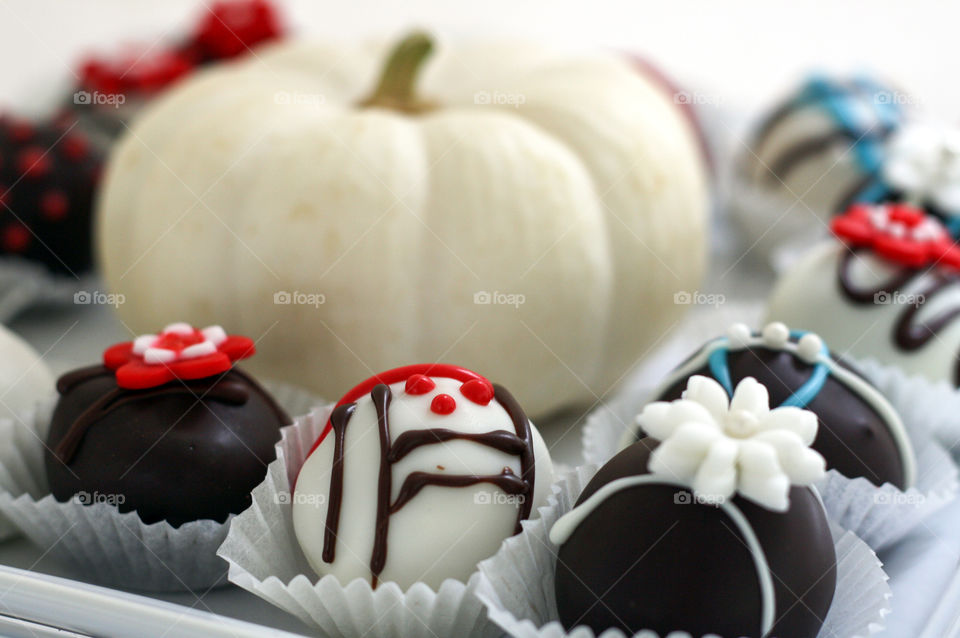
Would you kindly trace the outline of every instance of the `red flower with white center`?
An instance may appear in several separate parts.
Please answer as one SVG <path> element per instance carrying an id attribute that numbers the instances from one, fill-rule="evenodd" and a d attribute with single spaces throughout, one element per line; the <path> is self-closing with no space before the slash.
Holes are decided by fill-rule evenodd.
<path id="1" fill-rule="evenodd" d="M 142 389 L 154 387 L 179 379 L 184 380 L 203 378 L 223 373 L 229 370 L 235 361 L 249 357 L 255 353 L 254 341 L 246 337 L 226 334 L 221 326 L 212 326 L 199 330 L 186 323 L 174 323 L 165 327 L 160 334 L 139 336 L 134 341 L 115 344 L 104 352 L 103 364 L 115 372 L 117 384 L 125 389 Z"/>
<path id="2" fill-rule="evenodd" d="M 960 250 L 939 220 L 920 209 L 904 203 L 884 203 L 880 204 L 854 204 L 843 214 L 831 220 L 831 229 L 836 236 L 852 247 L 867 247 L 883 258 L 911 268 L 921 268 L 938 264 L 960 270 Z"/>

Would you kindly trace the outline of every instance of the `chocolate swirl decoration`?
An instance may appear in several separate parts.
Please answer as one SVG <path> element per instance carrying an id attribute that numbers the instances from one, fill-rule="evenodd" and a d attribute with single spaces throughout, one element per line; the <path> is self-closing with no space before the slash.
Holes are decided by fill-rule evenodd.
<path id="1" fill-rule="evenodd" d="M 923 306 L 952 284 L 960 282 L 960 275 L 946 273 L 940 270 L 922 270 L 907 268 L 902 268 L 888 281 L 877 287 L 864 289 L 856 287 L 851 274 L 853 260 L 860 251 L 856 249 L 843 253 L 838 270 L 838 280 L 841 290 L 848 300 L 857 305 L 874 304 L 878 294 L 891 292 L 903 287 L 922 276 L 929 275 L 931 279 L 930 283 L 920 290 L 912 304 L 905 304 L 895 324 L 892 341 L 903 352 L 912 352 L 925 346 L 943 329 L 960 317 L 960 307 L 949 309 L 926 321 L 918 322 L 916 318 Z M 960 354 L 957 355 L 953 378 L 954 385 L 960 387 Z"/>
<path id="2" fill-rule="evenodd" d="M 198 403 L 202 400 L 210 400 L 232 405 L 243 405 L 248 401 L 250 388 L 260 394 L 278 418 L 289 423 L 289 417 L 270 395 L 251 377 L 237 368 L 232 368 L 230 372 L 206 378 L 191 380 L 179 380 L 155 387 L 138 390 L 126 389 L 118 386 L 108 391 L 93 403 L 74 420 L 54 451 L 54 455 L 63 463 L 69 465 L 73 459 L 88 429 L 111 412 L 133 402 L 164 396 L 191 395 L 197 398 Z M 57 392 L 62 395 L 78 385 L 100 377 L 112 377 L 115 373 L 104 365 L 96 365 L 75 370 L 60 377 L 57 382 Z M 240 379 L 232 379 L 233 374 Z"/>
<path id="3" fill-rule="evenodd" d="M 535 483 L 535 464 L 532 433 L 529 421 L 522 409 L 510 393 L 500 385 L 494 384 L 494 397 L 506 411 L 516 431 L 497 430 L 481 433 L 465 433 L 443 428 L 422 429 L 406 431 L 392 441 L 390 433 L 389 410 L 393 395 L 388 385 L 378 383 L 371 391 L 370 395 L 376 410 L 380 445 L 374 542 L 370 563 L 372 586 L 376 588 L 387 558 L 390 516 L 398 512 L 426 486 L 461 488 L 486 483 L 494 485 L 508 494 L 521 496 L 514 533 L 521 530 L 521 521 L 529 517 L 532 508 Z M 393 486 L 392 465 L 418 448 L 447 442 L 453 440 L 466 440 L 520 457 L 520 477 L 506 466 L 499 474 L 483 475 L 460 475 L 414 472 L 405 477 L 395 501 L 390 502 Z M 330 423 L 334 439 L 333 461 L 322 558 L 327 563 L 333 563 L 343 495 L 344 447 L 346 430 L 357 404 L 349 403 L 337 407 L 330 416 Z"/>

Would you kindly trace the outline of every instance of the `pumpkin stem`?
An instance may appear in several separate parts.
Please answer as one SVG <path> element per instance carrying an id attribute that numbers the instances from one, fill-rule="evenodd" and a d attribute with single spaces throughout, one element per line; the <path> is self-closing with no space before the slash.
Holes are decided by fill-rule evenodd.
<path id="1" fill-rule="evenodd" d="M 413 32 L 402 39 L 393 49 L 387 58 L 377 86 L 369 96 L 358 103 L 362 107 L 379 107 L 397 110 L 409 113 L 420 113 L 433 107 L 430 103 L 419 100 L 415 95 L 415 87 L 417 76 L 424 62 L 433 50 L 433 40 L 424 32 Z"/>

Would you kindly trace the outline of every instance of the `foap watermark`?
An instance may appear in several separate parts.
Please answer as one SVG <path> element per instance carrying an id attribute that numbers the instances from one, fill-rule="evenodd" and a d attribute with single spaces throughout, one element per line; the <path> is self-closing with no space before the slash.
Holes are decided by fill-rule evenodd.
<path id="1" fill-rule="evenodd" d="M 73 502 L 82 505 L 92 505 L 100 503 L 115 506 L 119 506 L 124 504 L 126 499 L 125 494 L 101 493 L 97 491 L 91 492 L 81 491 L 73 496 Z"/>
<path id="2" fill-rule="evenodd" d="M 474 503 L 477 505 L 522 505 L 525 501 L 525 495 L 521 494 L 510 494 L 499 491 L 480 491 L 474 494 Z"/>
<path id="3" fill-rule="evenodd" d="M 312 306 L 316 308 L 325 303 L 325 294 L 314 292 L 304 292 L 303 291 L 278 291 L 274 293 L 273 298 L 274 305 L 293 305 Z"/>
<path id="4" fill-rule="evenodd" d="M 326 502 L 326 496 L 323 494 L 296 492 L 292 494 L 285 491 L 278 491 L 274 496 L 274 503 L 282 505 L 306 505 L 316 507 L 323 506 Z"/>
<path id="5" fill-rule="evenodd" d="M 81 90 L 74 93 L 73 98 L 74 104 L 84 106 L 111 106 L 115 108 L 119 108 L 126 102 L 126 96 L 121 93 L 105 93 L 98 91 L 91 91 Z"/>
<path id="6" fill-rule="evenodd" d="M 682 90 L 674 93 L 673 98 L 675 103 L 681 105 L 721 106 L 723 102 L 722 96 L 718 94 Z"/>
<path id="7" fill-rule="evenodd" d="M 473 301 L 475 305 L 501 305 L 510 306 L 517 308 L 525 303 L 525 295 L 518 293 L 510 293 L 498 291 L 478 291 L 473 294 Z"/>
<path id="8" fill-rule="evenodd" d="M 726 497 L 721 495 L 701 494 L 696 494 L 685 490 L 681 490 L 674 493 L 674 503 L 678 505 L 686 505 L 695 504 L 719 506 L 726 502 Z"/>
<path id="9" fill-rule="evenodd" d="M 274 94 L 274 103 L 280 105 L 299 105 L 310 106 L 318 108 L 325 104 L 325 96 L 318 93 L 314 93 L 295 91 L 279 91 Z"/>
<path id="10" fill-rule="evenodd" d="M 117 307 L 125 303 L 125 295 L 121 293 L 108 293 L 96 290 L 92 291 L 81 290 L 74 293 L 74 304 L 79 305 L 107 305 Z"/>
<path id="11" fill-rule="evenodd" d="M 921 294 L 904 293 L 900 291 L 889 291 L 881 290 L 874 293 L 874 305 L 909 305 L 918 307 L 924 304 L 926 300 L 925 295 Z"/>
<path id="12" fill-rule="evenodd" d="M 678 291 L 674 293 L 673 299 L 675 305 L 698 305 L 719 307 L 725 303 L 725 295 L 717 293 L 705 293 L 698 291 Z"/>
<path id="13" fill-rule="evenodd" d="M 918 492 L 898 492 L 878 492 L 873 496 L 875 504 L 880 505 L 902 505 L 919 506 L 925 504 L 926 496 Z"/>
<path id="14" fill-rule="evenodd" d="M 474 104 L 479 105 L 509 106 L 518 108 L 527 102 L 524 93 L 496 90 L 490 91 L 484 90 L 474 92 Z"/>
<path id="15" fill-rule="evenodd" d="M 881 105 L 912 106 L 922 105 L 925 101 L 922 97 L 916 94 L 903 92 L 898 90 L 881 90 L 876 93 L 874 97 L 875 103 Z"/>

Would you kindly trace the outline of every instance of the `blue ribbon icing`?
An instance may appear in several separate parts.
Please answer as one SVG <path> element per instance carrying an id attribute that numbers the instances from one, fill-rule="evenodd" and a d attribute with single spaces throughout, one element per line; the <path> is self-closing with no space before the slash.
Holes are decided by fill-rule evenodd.
<path id="1" fill-rule="evenodd" d="M 820 360 L 814 365 L 814 369 L 810 377 L 789 397 L 779 407 L 793 407 L 804 408 L 813 401 L 822 389 L 830 373 L 829 354 L 829 348 L 823 343 L 820 352 Z M 728 337 L 721 337 L 717 342 L 717 347 L 709 354 L 708 363 L 711 374 L 724 388 L 731 398 L 734 393 L 734 389 L 728 363 L 729 341 Z M 797 341 L 808 332 L 802 331 L 791 331 L 789 336 Z"/>

